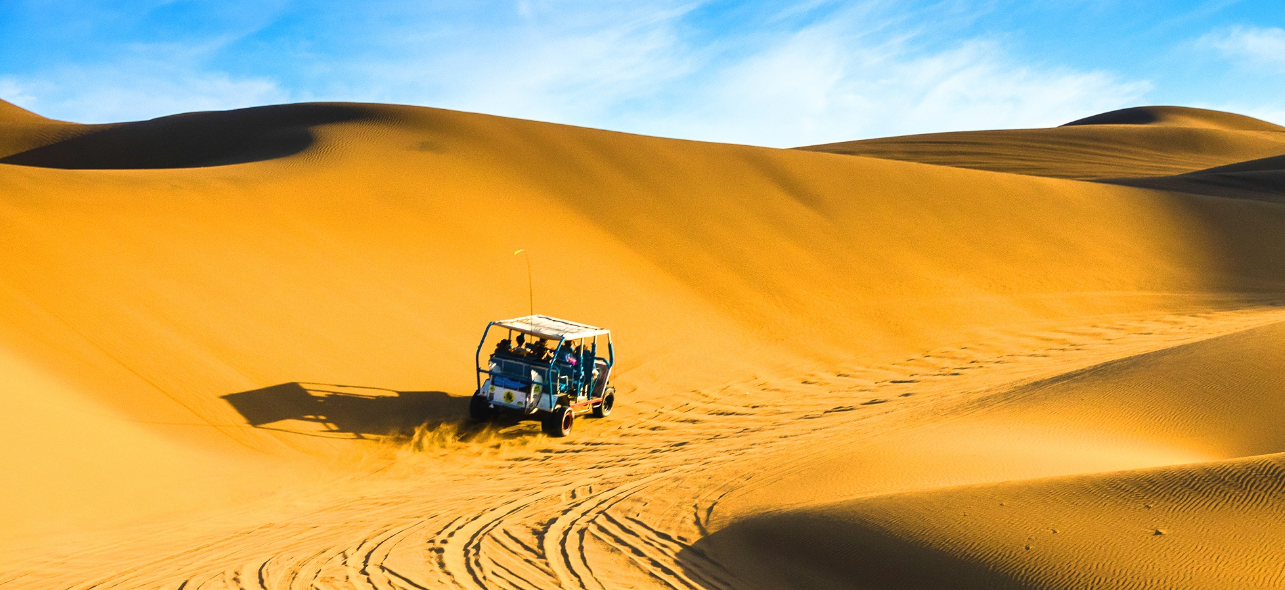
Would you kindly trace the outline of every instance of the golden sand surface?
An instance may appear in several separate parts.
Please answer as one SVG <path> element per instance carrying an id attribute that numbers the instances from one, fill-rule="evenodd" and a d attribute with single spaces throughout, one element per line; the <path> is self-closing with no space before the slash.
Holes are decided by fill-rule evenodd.
<path id="1" fill-rule="evenodd" d="M 1237 115 L 1175 107 L 1125 109 L 1050 129 L 955 133 L 871 140 L 791 150 L 673 140 L 425 108 L 362 104 L 284 105 L 99 126 L 51 121 L 0 101 L 0 588 L 1285 588 L 1285 426 L 1285 128 Z M 527 275 L 519 247 L 531 254 L 535 311 L 611 328 L 616 342 L 618 405 L 609 419 L 578 419 L 571 438 L 547 438 L 532 420 L 467 421 L 477 339 L 487 321 L 527 314 Z"/>

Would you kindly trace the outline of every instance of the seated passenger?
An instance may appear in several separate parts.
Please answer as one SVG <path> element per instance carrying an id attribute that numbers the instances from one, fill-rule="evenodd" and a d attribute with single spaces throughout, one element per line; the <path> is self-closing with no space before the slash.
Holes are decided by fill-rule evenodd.
<path id="1" fill-rule="evenodd" d="M 520 357 L 526 357 L 530 352 L 527 348 L 525 340 L 525 334 L 519 333 L 515 340 L 515 344 L 509 351 L 514 355 Z"/>
<path id="2" fill-rule="evenodd" d="M 552 351 L 549 350 L 545 339 L 541 338 L 531 347 L 531 358 L 543 362 L 547 362 L 552 355 Z"/>
<path id="3" fill-rule="evenodd" d="M 559 360 L 565 364 L 574 367 L 578 366 L 580 354 L 575 344 L 573 343 L 568 343 L 562 356 Z"/>
<path id="4" fill-rule="evenodd" d="M 503 339 L 498 342 L 496 346 L 493 354 L 511 354 L 512 348 L 511 341 L 507 339 Z"/>

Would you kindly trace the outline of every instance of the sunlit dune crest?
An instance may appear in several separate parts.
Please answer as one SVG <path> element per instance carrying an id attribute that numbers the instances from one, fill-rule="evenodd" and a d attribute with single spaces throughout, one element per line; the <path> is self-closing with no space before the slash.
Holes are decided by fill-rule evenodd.
<path id="1" fill-rule="evenodd" d="M 278 105 L 97 126 L 53 121 L 0 101 L 0 471 L 6 476 L 0 518 L 0 587 L 201 588 L 938 588 L 1273 587 L 1285 558 L 1274 542 L 1285 514 L 1280 492 L 1285 374 L 1285 128 L 1241 115 L 1177 107 L 1128 108 L 1049 129 L 960 132 L 865 140 L 787 150 L 667 139 L 427 108 L 345 103 Z M 532 420 L 469 421 L 478 338 L 488 321 L 528 314 L 529 310 L 610 328 L 616 341 L 618 403 L 610 418 L 578 420 L 570 438 L 548 438 Z"/>
<path id="2" fill-rule="evenodd" d="M 1127 108 L 1091 116 L 1064 124 L 1063 127 L 1098 125 L 1141 125 L 1163 127 L 1206 128 L 1233 131 L 1265 131 L 1280 132 L 1285 131 L 1284 127 L 1255 118 L 1237 114 L 1198 108 L 1167 106 L 1152 106 Z"/>

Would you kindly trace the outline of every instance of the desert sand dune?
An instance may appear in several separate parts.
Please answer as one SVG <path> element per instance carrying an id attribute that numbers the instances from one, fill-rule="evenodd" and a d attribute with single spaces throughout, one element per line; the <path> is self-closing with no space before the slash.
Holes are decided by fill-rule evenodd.
<path id="1" fill-rule="evenodd" d="M 1285 201 L 1285 156 L 1274 156 L 1230 164 L 1179 175 L 1155 177 L 1108 179 L 1103 181 L 1122 185 L 1213 196 L 1250 199 L 1277 202 Z"/>
<path id="2" fill-rule="evenodd" d="M 1277 587 L 1285 560 L 1275 549 L 1282 520 L 1282 433 L 1277 419 L 1282 404 L 1279 354 L 1285 334 L 1285 324 L 1275 324 L 1120 359 L 979 396 L 926 428 L 856 445 L 833 444 L 802 465 L 786 465 L 786 478 L 765 477 L 766 486 L 745 485 L 722 503 L 723 509 L 748 514 L 691 549 L 690 560 L 713 559 L 742 574 L 748 587 L 934 588 Z M 1007 481 L 1034 474 L 1144 462 L 1164 446 L 1169 448 L 1168 462 L 1207 461 L 1183 466 L 885 494 L 922 470 L 937 481 L 914 480 L 917 487 L 941 487 L 949 481 Z M 824 497 L 863 497 L 827 505 Z M 789 510 L 772 509 L 801 501 L 806 507 Z M 1036 447 L 1039 461 L 1021 459 Z M 997 459 L 1010 471 L 995 473 Z"/>
<path id="3" fill-rule="evenodd" d="M 824 451 L 811 453 L 810 463 L 791 464 L 778 483 L 743 486 L 724 504 L 730 512 L 753 512 L 828 496 L 873 495 L 896 489 L 924 487 L 922 471 L 930 470 L 936 486 L 993 479 L 1012 479 L 995 470 L 996 457 L 1005 457 L 1004 467 L 1014 473 L 1053 475 L 1104 466 L 1167 464 L 1228 459 L 1283 452 L 1285 437 L 1275 418 L 1283 401 L 1276 376 L 1282 371 L 1277 353 L 1285 339 L 1285 325 L 1275 323 L 1226 335 L 1131 356 L 1027 382 L 980 390 L 929 425 L 903 433 L 890 432 L 881 441 L 864 441 L 851 445 L 836 441 Z M 897 465 L 896 469 L 884 467 L 879 482 L 869 481 L 882 465 Z M 910 485 L 895 482 L 899 478 L 910 481 Z"/>
<path id="4" fill-rule="evenodd" d="M 927 588 L 1273 588 L 1285 583 L 1281 569 L 1285 562 L 1277 548 L 1285 514 L 1280 509 L 1285 456 L 1271 456 L 1095 475 L 992 484 L 871 498 L 743 520 L 714 535 L 696 550 L 712 553 L 756 583 L 754 587 Z"/>
<path id="5" fill-rule="evenodd" d="M 6 101 L 0 101 L 0 123 L 9 123 L 13 122 L 22 123 L 26 123 L 47 120 L 39 115 Z"/>
<path id="6" fill-rule="evenodd" d="M 1270 157 L 1216 167 L 1191 173 L 1189 174 L 1228 174 L 1258 172 L 1278 172 L 1285 169 L 1285 155 Z"/>
<path id="7" fill-rule="evenodd" d="M 1153 107 L 1122 110 L 1083 119 L 1058 128 L 944 133 L 885 138 L 812 146 L 799 149 L 851 155 L 858 155 L 983 170 L 1082 180 L 1178 175 L 1255 159 L 1285 154 L 1285 128 L 1253 118 L 1207 110 L 1176 107 Z"/>
<path id="8" fill-rule="evenodd" d="M 1099 525 L 1124 508 L 1083 491 L 1119 478 L 1174 480 L 1237 468 L 1243 456 L 1285 451 L 1270 416 L 1277 408 L 1285 280 L 1285 209 L 1272 202 L 1069 179 L 1175 175 L 1285 154 L 1285 134 L 1233 115 L 1165 109 L 1097 125 L 886 140 L 879 158 L 663 139 L 425 108 L 350 104 L 282 105 L 99 126 L 52 122 L 6 106 L 0 177 L 0 468 L 6 475 L 0 587 L 180 587 L 750 587 L 864 580 L 837 561 L 797 561 L 813 578 L 760 578 L 740 568 L 782 540 L 754 524 L 832 515 L 834 543 L 931 543 L 943 572 L 977 567 L 1026 587 L 1054 587 L 1084 572 L 1121 572 L 1122 580 L 1179 580 L 1184 568 L 1131 552 L 1127 539 L 1084 552 L 1085 532 L 1043 562 L 1007 557 L 1010 531 L 913 516 L 957 494 L 981 503 L 988 485 L 1015 486 L 1030 498 L 1022 523 L 1059 511 L 1058 497 Z M 612 419 L 579 421 L 570 440 L 547 440 L 530 421 L 465 422 L 476 339 L 487 321 L 527 313 L 526 267 L 511 254 L 519 247 L 533 253 L 536 311 L 610 327 L 618 339 L 620 404 Z M 1223 511 L 1248 502 L 1196 487 L 1182 526 L 1216 528 Z M 1239 580 L 1265 580 L 1246 541 L 1229 533 L 1215 541 L 1247 564 Z M 1254 500 L 1266 523 L 1280 503 Z"/>
<path id="9" fill-rule="evenodd" d="M 1269 131 L 1278 132 L 1285 131 L 1285 127 L 1250 117 L 1233 113 L 1188 107 L 1164 106 L 1148 106 L 1127 108 L 1091 116 L 1064 124 L 1063 127 L 1094 125 L 1139 125 L 1167 127 L 1201 128 L 1246 131 Z"/>
<path id="10" fill-rule="evenodd" d="M 86 132 L 95 126 L 81 125 L 50 120 L 0 99 L 0 158 L 23 152 L 73 137 Z"/>

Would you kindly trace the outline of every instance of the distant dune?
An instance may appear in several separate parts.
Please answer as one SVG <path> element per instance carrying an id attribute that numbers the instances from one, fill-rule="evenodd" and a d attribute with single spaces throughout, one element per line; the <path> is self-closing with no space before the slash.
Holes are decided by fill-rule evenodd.
<path id="1" fill-rule="evenodd" d="M 1140 107 L 1107 113 L 1075 121 L 1058 128 L 944 133 L 856 141 L 800 148 L 810 151 L 858 155 L 947 166 L 1060 178 L 1087 180 L 1183 174 L 1281 154 L 1285 149 L 1285 128 L 1267 122 L 1235 114 L 1179 107 Z"/>
<path id="2" fill-rule="evenodd" d="M 1063 127 L 1098 125 L 1142 125 L 1158 127 L 1202 128 L 1232 131 L 1261 131 L 1278 132 L 1285 131 L 1285 127 L 1243 115 L 1198 108 L 1167 106 L 1127 108 L 1092 116 L 1067 123 Z"/>
<path id="3" fill-rule="evenodd" d="M 1285 327 L 1285 128 L 1240 115 L 1177 107 L 1130 108 L 1047 129 L 947 133 L 858 141 L 789 150 L 674 140 L 418 107 L 337 103 L 280 105 L 98 126 L 52 121 L 0 101 L 0 469 L 7 481 L 0 510 L 0 587 L 97 587 L 934 588 L 1273 587 L 1285 558 L 1272 542 L 1285 514 L 1280 491 Z M 531 253 L 536 311 L 611 328 L 618 342 L 620 407 L 609 420 L 580 420 L 571 439 L 547 440 L 531 422 L 469 423 L 464 417 L 479 332 L 488 320 L 527 314 L 527 275 L 516 248 Z"/>

